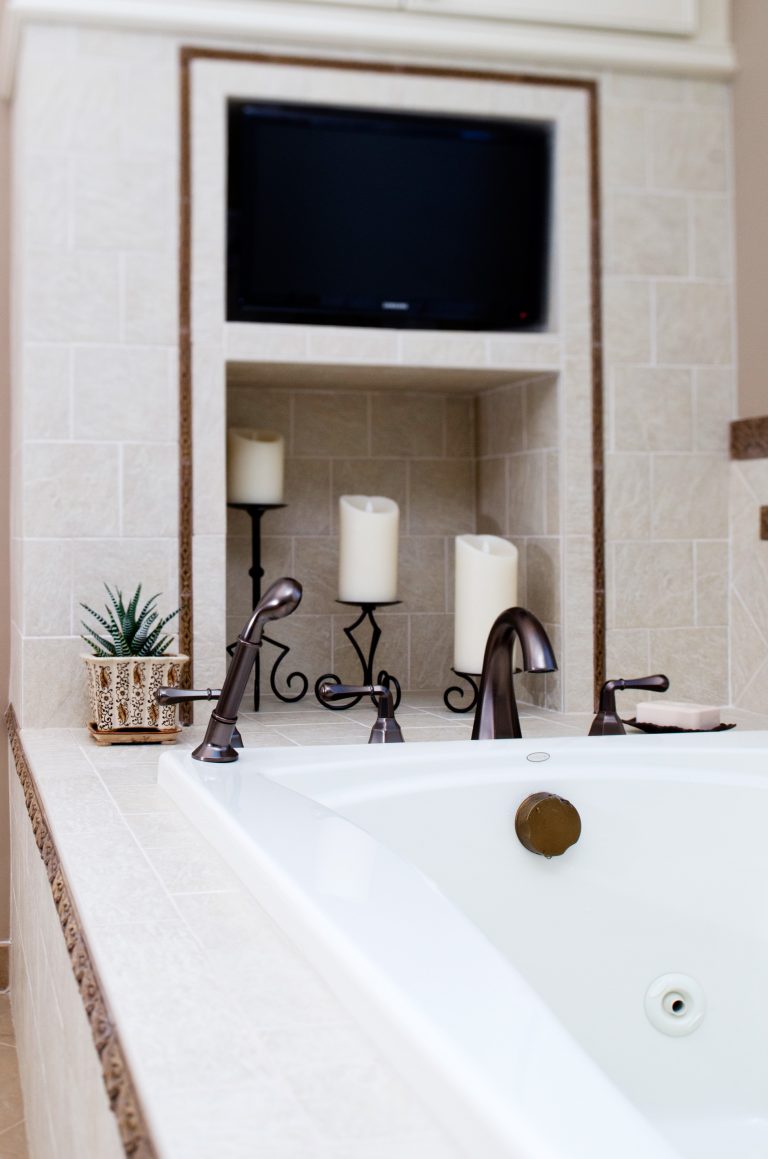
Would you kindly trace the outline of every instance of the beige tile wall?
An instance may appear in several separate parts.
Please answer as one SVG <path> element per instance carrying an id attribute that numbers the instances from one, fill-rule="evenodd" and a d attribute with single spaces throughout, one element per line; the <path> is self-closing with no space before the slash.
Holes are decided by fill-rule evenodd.
<path id="1" fill-rule="evenodd" d="M 101 579 L 140 580 L 177 601 L 176 487 L 177 47 L 170 38 L 37 26 L 28 29 L 18 74 L 14 116 L 17 306 L 13 334 L 12 694 L 24 724 L 80 723 L 85 706 L 79 690 L 78 601 L 99 601 Z M 696 680 L 701 698 L 727 700 L 728 614 L 722 579 L 728 541 L 726 422 L 733 414 L 730 119 L 727 85 L 607 74 L 601 77 L 607 469 L 609 671 L 626 675 L 667 665 L 676 691 Z M 557 115 L 568 198 L 559 208 L 559 333 L 526 345 L 502 335 L 477 343 L 409 334 L 392 346 L 395 361 L 456 366 L 560 365 L 560 531 L 563 542 L 564 703 L 578 705 L 589 697 L 591 649 L 591 605 L 591 485 L 589 466 L 588 246 L 583 107 L 579 95 L 543 89 L 523 95 L 533 115 Z M 223 549 L 224 361 L 251 337 L 222 327 L 219 276 L 216 222 L 207 236 L 215 254 L 195 274 L 195 390 L 196 394 L 195 609 L 224 610 L 224 584 L 214 573 Z M 423 450 L 421 427 L 404 441 L 412 487 L 408 515 L 412 538 L 431 540 L 431 504 L 420 499 L 420 486 L 439 486 L 450 459 L 463 463 L 463 449 Z M 271 537 L 291 540 L 294 564 L 329 575 L 329 560 L 294 559 L 300 498 L 328 486 L 331 459 L 312 454 L 301 417 L 296 432 L 296 499 Z M 294 360 L 340 361 L 338 332 L 308 336 L 297 328 L 262 328 L 259 357 L 288 359 L 286 343 L 295 343 Z M 523 517 L 543 502 L 530 488 L 537 468 L 522 458 L 505 461 L 502 481 L 496 448 L 481 463 L 481 493 L 504 492 L 507 471 L 521 475 Z M 360 79 L 325 69 L 320 77 L 294 68 L 295 83 L 309 99 L 328 99 L 336 82 L 342 100 L 359 93 Z M 221 627 L 200 615 L 196 639 L 202 680 L 220 673 Z M 196 145 L 196 205 L 207 188 L 220 197 L 221 173 L 204 146 L 217 130 Z M 465 84 L 459 104 L 476 109 L 515 99 L 512 86 Z M 407 103 L 403 80 L 380 76 L 367 92 L 372 102 Z M 423 100 L 457 101 L 457 88 L 413 78 Z M 447 612 L 412 612 L 410 649 L 420 632 L 432 641 L 430 618 Z M 338 636 L 327 611 L 313 613 L 330 649 Z M 217 115 L 196 81 L 199 125 Z M 361 413 L 352 407 L 344 421 L 345 438 L 353 438 Z M 330 501 L 324 524 L 311 528 L 318 540 L 333 535 Z M 197 450 L 200 431 L 205 431 L 220 466 Z M 435 665 L 430 657 L 417 673 L 410 657 L 411 681 L 423 682 Z M 328 579 L 315 597 L 327 609 L 332 590 Z M 262 70 L 264 83 L 285 85 L 285 77 Z M 347 334 L 341 344 L 344 361 L 354 361 Z M 386 425 L 371 424 L 376 440 L 387 437 Z"/>
<path id="2" fill-rule="evenodd" d="M 730 595 L 731 625 L 730 649 L 733 704 L 763 712 L 768 704 L 768 541 L 759 539 L 759 512 L 761 506 L 768 506 L 768 459 L 733 461 L 730 471 L 730 507 L 732 562 L 732 583 Z"/>
<path id="3" fill-rule="evenodd" d="M 400 507 L 399 607 L 380 612 L 383 631 L 376 662 L 396 675 L 405 689 L 446 688 L 452 662 L 453 634 L 453 536 L 476 530 L 475 398 L 458 394 L 360 391 L 274 391 L 231 384 L 228 390 L 228 425 L 261 425 L 281 432 L 286 438 L 286 509 L 265 514 L 262 525 L 264 584 L 286 573 L 295 575 L 305 587 L 300 610 L 270 633 L 293 648 L 283 668 L 304 671 L 312 681 L 329 670 L 351 683 L 361 678 L 359 662 L 342 630 L 359 614 L 337 604 L 338 542 L 338 497 L 343 493 L 382 494 L 395 499 Z M 227 635 L 233 640 L 250 613 L 250 520 L 244 512 L 229 511 L 227 547 Z"/>
<path id="4" fill-rule="evenodd" d="M 731 228 L 732 198 L 729 88 L 725 85 L 613 75 L 602 83 L 605 294 L 607 598 L 609 676 L 666 671 L 675 697 L 721 703 L 729 701 L 728 640 L 729 467 L 727 449 L 729 419 L 735 416 Z"/>
<path id="5" fill-rule="evenodd" d="M 82 724 L 87 710 L 79 654 L 84 646 L 79 639 L 80 600 L 98 607 L 105 602 L 102 581 L 159 592 L 168 611 L 177 605 L 177 266 L 177 111 L 178 65 L 175 42 L 161 36 L 108 36 L 68 27 L 31 27 L 18 73 L 13 117 L 16 295 L 13 380 L 14 403 L 12 643 L 13 648 L 12 697 L 24 725 Z"/>
<path id="6" fill-rule="evenodd" d="M 231 383 L 228 389 L 228 425 L 261 425 L 279 430 L 286 438 L 286 509 L 264 515 L 262 545 L 265 584 L 283 573 L 295 574 L 305 587 L 301 609 L 273 634 L 293 648 L 281 674 L 298 669 L 314 679 L 329 670 L 350 681 L 359 675 L 359 662 L 342 630 L 358 614 L 336 604 L 338 556 L 337 515 L 338 495 L 346 493 L 384 494 L 398 501 L 401 513 L 399 608 L 381 611 L 384 633 L 377 656 L 407 689 L 444 689 L 452 679 L 454 535 L 477 531 L 509 537 L 520 550 L 519 599 L 542 619 L 555 642 L 562 636 L 558 400 L 556 375 L 542 375 L 472 395 L 400 392 L 309 392 L 270 390 Z M 227 635 L 233 640 L 250 613 L 250 521 L 244 512 L 229 512 L 227 556 Z M 561 708 L 560 676 L 522 682 L 523 699 Z M 299 689 L 295 684 L 279 686 L 290 695 Z M 275 662 L 278 652 L 265 654 L 265 664 Z"/>
<path id="7" fill-rule="evenodd" d="M 540 375 L 530 380 L 485 392 L 477 397 L 478 433 L 478 532 L 509 537 L 519 549 L 518 601 L 541 618 L 562 664 L 562 620 L 563 542 L 560 535 L 560 446 L 558 410 L 558 378 L 553 375 Z M 520 699 L 556 709 L 562 709 L 562 688 L 559 672 L 545 677 L 518 677 Z"/>

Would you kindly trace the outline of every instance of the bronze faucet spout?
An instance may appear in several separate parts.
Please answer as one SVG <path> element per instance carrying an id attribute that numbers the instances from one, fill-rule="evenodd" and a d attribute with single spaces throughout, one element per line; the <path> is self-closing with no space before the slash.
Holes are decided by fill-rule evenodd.
<path id="1" fill-rule="evenodd" d="M 297 581 L 286 577 L 274 582 L 260 600 L 247 624 L 239 635 L 234 655 L 226 675 L 216 706 L 211 715 L 203 742 L 191 753 L 194 759 L 206 762 L 225 763 L 237 760 L 238 754 L 232 743 L 233 731 L 236 727 L 240 706 L 254 663 L 266 623 L 290 615 L 301 601 L 302 587 Z"/>
<path id="2" fill-rule="evenodd" d="M 501 739 L 522 737 L 513 684 L 512 663 L 515 640 L 519 638 L 524 671 L 544 673 L 557 670 L 557 665 L 553 649 L 543 625 L 534 614 L 520 606 L 505 610 L 498 616 L 490 631 L 485 651 L 477 706 L 475 714 L 472 739 Z"/>

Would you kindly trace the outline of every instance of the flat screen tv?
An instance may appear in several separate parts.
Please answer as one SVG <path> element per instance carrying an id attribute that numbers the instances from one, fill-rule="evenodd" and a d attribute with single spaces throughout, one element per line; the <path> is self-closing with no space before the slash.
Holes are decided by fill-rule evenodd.
<path id="1" fill-rule="evenodd" d="M 228 223 L 227 316 L 229 320 L 407 328 L 500 331 L 540 329 L 546 326 L 553 129 L 544 122 L 386 112 L 296 104 L 231 101 L 228 116 Z"/>

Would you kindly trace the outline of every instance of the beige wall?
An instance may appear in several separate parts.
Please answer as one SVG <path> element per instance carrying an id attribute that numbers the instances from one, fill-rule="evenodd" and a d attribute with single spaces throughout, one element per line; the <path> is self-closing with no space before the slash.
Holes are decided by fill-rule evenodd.
<path id="1" fill-rule="evenodd" d="M 78 600 L 99 601 L 101 579 L 137 575 L 172 599 L 176 573 L 176 175 L 178 63 L 176 46 L 166 37 L 125 36 L 34 26 L 27 31 L 17 77 L 16 154 L 26 213 L 19 248 L 24 261 L 25 312 L 16 323 L 25 359 L 13 384 L 24 407 L 24 493 L 16 555 L 25 593 L 14 613 L 21 661 L 13 668 L 24 725 L 82 721 L 83 695 L 72 673 L 79 670 Z M 679 697 L 727 701 L 728 608 L 724 580 L 728 546 L 728 420 L 733 417 L 730 123 L 730 91 L 723 83 L 605 73 L 600 79 L 605 265 L 606 472 L 608 668 L 613 675 L 667 670 Z M 226 590 L 221 562 L 224 540 L 224 363 L 283 361 L 340 360 L 332 332 L 319 347 L 279 326 L 259 333 L 255 354 L 249 327 L 232 325 L 221 335 L 221 186 L 224 120 L 215 113 L 235 65 L 206 62 L 195 75 L 192 112 L 196 135 L 194 204 L 195 448 L 195 678 L 203 685 L 220 680 Z M 555 346 L 560 376 L 562 534 L 567 540 L 563 577 L 565 650 L 578 659 L 563 666 L 566 705 L 591 704 L 591 506 L 587 249 L 584 111 L 575 95 L 543 87 L 526 96 L 526 109 L 562 119 L 563 173 L 570 187 L 559 244 L 565 260 L 560 349 L 552 338 L 536 346 Z M 402 344 L 402 364 L 428 365 L 449 344 L 421 338 Z M 303 99 L 332 100 L 322 85 L 336 83 L 331 69 L 292 77 Z M 508 336 L 498 336 L 478 353 L 484 367 L 507 366 Z M 461 91 L 463 102 L 501 98 L 480 83 Z M 450 365 L 477 367 L 464 351 L 456 335 Z M 354 349 L 344 337 L 344 355 L 352 363 Z M 269 536 L 281 535 L 276 516 Z"/>
<path id="2" fill-rule="evenodd" d="M 765 130 L 765 114 L 768 101 L 768 6 L 764 0 L 734 0 L 734 36 L 739 69 L 734 86 L 735 197 L 738 329 L 739 415 L 745 417 L 768 414 L 768 329 L 765 322 L 768 293 L 768 137 Z"/>
<path id="3" fill-rule="evenodd" d="M 9 252 L 10 244 L 9 211 L 10 184 L 9 180 L 10 124 L 9 106 L 0 101 L 0 545 L 0 655 L 0 703 L 4 712 L 8 697 L 9 675 L 10 608 L 9 599 L 9 517 L 10 398 L 9 305 Z M 0 942 L 9 938 L 9 836 L 7 790 L 8 766 L 6 745 L 0 745 Z M 0 0 L 0 15 L 4 5 Z"/>
<path id="4" fill-rule="evenodd" d="M 535 613 L 543 622 L 562 668 L 563 661 L 562 546 L 561 527 L 558 375 L 539 375 L 530 380 L 486 392 L 477 398 L 477 533 L 509 537 L 519 550 L 518 602 Z M 546 675 L 521 675 L 516 682 L 520 700 L 559 710 L 563 708 L 561 670 Z"/>
<path id="5" fill-rule="evenodd" d="M 735 414 L 732 320 L 733 292 L 731 253 L 730 92 L 726 84 L 669 78 L 613 74 L 602 86 L 603 241 L 606 398 L 605 413 L 607 675 L 665 672 L 671 681 L 670 697 L 715 704 L 728 703 L 728 675 L 724 661 L 728 648 L 728 424 Z"/>

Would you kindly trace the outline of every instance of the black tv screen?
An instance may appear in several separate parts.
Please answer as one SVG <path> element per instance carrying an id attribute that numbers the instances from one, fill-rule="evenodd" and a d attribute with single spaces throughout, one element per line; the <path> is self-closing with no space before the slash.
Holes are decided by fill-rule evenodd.
<path id="1" fill-rule="evenodd" d="M 232 320 L 414 328 L 504 331 L 542 328 L 546 323 L 552 144 L 552 128 L 540 122 L 396 113 L 306 105 L 232 101 L 229 106 L 227 319 Z"/>

